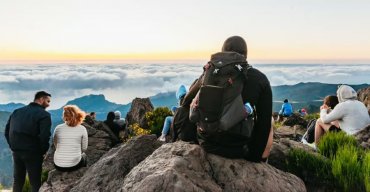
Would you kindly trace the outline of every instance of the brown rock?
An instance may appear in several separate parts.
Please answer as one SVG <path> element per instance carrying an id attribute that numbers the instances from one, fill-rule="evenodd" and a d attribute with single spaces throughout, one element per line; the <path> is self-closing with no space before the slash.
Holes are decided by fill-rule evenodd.
<path id="1" fill-rule="evenodd" d="M 265 163 L 254 163 L 241 159 L 228 159 L 211 154 L 207 155 L 201 147 L 180 141 L 163 145 L 133 169 L 126 177 L 122 186 L 122 191 L 213 191 L 211 192 L 223 191 L 306 191 L 303 181 L 291 174 L 279 170 Z"/>
<path id="2" fill-rule="evenodd" d="M 359 132 L 354 135 L 359 143 L 361 147 L 363 147 L 365 149 L 370 149 L 370 125 L 368 125 L 365 129 Z"/>
<path id="3" fill-rule="evenodd" d="M 97 162 L 88 169 L 88 170 L 75 186 L 70 190 L 73 191 L 80 192 L 84 191 L 88 192 L 93 191 L 116 191 L 120 189 L 122 185 L 124 177 L 129 173 L 132 168 L 138 164 L 148 156 L 153 153 L 154 150 L 161 146 L 162 142 L 157 141 L 156 135 L 145 135 L 130 140 L 125 144 L 113 149 L 108 152 Z"/>
<path id="4" fill-rule="evenodd" d="M 135 123 L 138 123 L 140 127 L 147 129 L 148 129 L 147 120 L 146 122 L 145 114 L 146 112 L 153 111 L 154 108 L 149 98 L 135 98 L 132 102 L 130 111 L 127 113 L 126 120 L 126 130 L 127 130 L 129 125 L 131 125 Z"/>
<path id="5" fill-rule="evenodd" d="M 364 88 L 357 91 L 357 93 L 359 101 L 363 102 L 367 108 L 370 116 L 370 87 L 366 87 L 368 88 Z"/>

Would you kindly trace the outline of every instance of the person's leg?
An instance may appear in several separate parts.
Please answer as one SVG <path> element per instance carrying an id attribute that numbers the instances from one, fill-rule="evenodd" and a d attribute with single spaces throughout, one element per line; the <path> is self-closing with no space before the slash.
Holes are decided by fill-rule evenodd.
<path id="1" fill-rule="evenodd" d="M 41 186 L 41 181 L 42 163 L 43 159 L 41 155 L 31 155 L 27 157 L 26 158 L 27 161 L 25 163 L 29 179 L 32 188 L 32 192 L 37 192 Z"/>
<path id="2" fill-rule="evenodd" d="M 13 162 L 14 166 L 13 169 L 14 173 L 13 178 L 13 192 L 22 192 L 22 189 L 25 181 L 26 173 L 26 168 L 24 163 L 20 154 L 18 154 L 15 152 L 13 152 Z"/>
<path id="3" fill-rule="evenodd" d="M 273 143 L 273 126 L 272 127 L 271 125 L 271 127 L 267 143 L 264 151 L 262 155 L 263 160 L 264 159 L 267 159 L 270 154 L 270 151 L 272 147 Z M 272 124 L 273 125 L 274 121 L 275 120 L 272 120 Z"/>
<path id="4" fill-rule="evenodd" d="M 319 119 L 316 121 L 315 130 L 315 142 L 316 146 L 319 142 L 319 141 L 324 134 L 324 133 L 328 131 L 331 126 L 330 122 L 329 124 L 325 124 L 321 119 Z"/>
<path id="5" fill-rule="evenodd" d="M 163 128 L 162 133 L 163 135 L 167 135 L 168 134 L 173 120 L 173 116 L 167 116 L 165 119 Z"/>

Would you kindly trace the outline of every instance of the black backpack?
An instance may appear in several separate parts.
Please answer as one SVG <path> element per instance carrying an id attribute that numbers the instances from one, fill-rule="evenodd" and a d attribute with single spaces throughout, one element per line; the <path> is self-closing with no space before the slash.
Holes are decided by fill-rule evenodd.
<path id="1" fill-rule="evenodd" d="M 197 123 L 198 131 L 202 138 L 212 140 L 218 138 L 224 134 L 233 135 L 238 138 L 245 138 L 247 141 L 251 136 L 255 118 L 247 113 L 243 102 L 242 93 L 244 84 L 247 79 L 247 72 L 251 67 L 245 60 L 244 56 L 233 52 L 222 52 L 213 55 L 211 60 L 204 68 L 204 75 L 202 81 L 202 85 L 195 98 L 191 106 L 190 113 L 190 120 Z"/>
<path id="2" fill-rule="evenodd" d="M 317 120 L 315 119 L 313 119 L 309 121 L 307 126 L 307 130 L 305 134 L 304 135 L 304 139 L 309 143 L 313 143 L 315 140 L 315 128 L 316 122 Z"/>
<path id="3" fill-rule="evenodd" d="M 189 107 L 184 106 L 180 106 L 182 107 L 179 107 L 174 115 L 173 124 L 172 126 L 173 130 L 172 141 L 174 142 L 178 139 L 189 142 L 198 143 L 196 136 L 196 127 L 195 123 L 194 123 L 189 120 Z"/>

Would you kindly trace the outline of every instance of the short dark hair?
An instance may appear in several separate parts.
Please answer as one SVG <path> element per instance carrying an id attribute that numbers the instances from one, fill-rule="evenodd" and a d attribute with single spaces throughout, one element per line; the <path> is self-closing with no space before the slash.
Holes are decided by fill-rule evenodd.
<path id="1" fill-rule="evenodd" d="M 51 97 L 51 94 L 48 93 L 44 91 L 40 91 L 36 93 L 34 99 L 35 100 L 37 100 L 44 97 L 49 97 L 47 96 Z"/>
<path id="2" fill-rule="evenodd" d="M 286 99 L 285 98 L 284 103 L 288 103 L 288 99 Z"/>
<path id="3" fill-rule="evenodd" d="M 225 41 L 223 45 L 222 50 L 224 52 L 231 51 L 236 52 L 247 57 L 247 45 L 245 41 L 242 37 L 238 36 L 234 36 L 230 37 L 226 40 Z"/>
<path id="4" fill-rule="evenodd" d="M 91 117 L 92 116 L 95 115 L 95 112 L 90 112 Z"/>

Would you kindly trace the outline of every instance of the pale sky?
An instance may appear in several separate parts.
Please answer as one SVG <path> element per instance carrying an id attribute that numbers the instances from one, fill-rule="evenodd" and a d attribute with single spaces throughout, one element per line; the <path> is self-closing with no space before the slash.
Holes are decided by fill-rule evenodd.
<path id="1" fill-rule="evenodd" d="M 370 1 L 350 0 L 237 0 L 220 1 L 210 0 L 188 0 L 184 1 L 168 0 L 155 1 L 151 0 L 138 0 L 134 1 L 118 0 L 62 0 L 58 1 L 48 0 L 0 0 L 0 64 L 21 63 L 79 62 L 90 61 L 113 63 L 125 60 L 135 61 L 142 60 L 207 60 L 210 54 L 219 51 L 224 40 L 229 36 L 238 35 L 246 39 L 249 50 L 249 60 L 273 63 L 287 63 L 291 62 L 300 63 L 370 63 Z"/>

